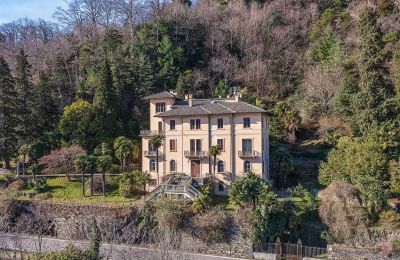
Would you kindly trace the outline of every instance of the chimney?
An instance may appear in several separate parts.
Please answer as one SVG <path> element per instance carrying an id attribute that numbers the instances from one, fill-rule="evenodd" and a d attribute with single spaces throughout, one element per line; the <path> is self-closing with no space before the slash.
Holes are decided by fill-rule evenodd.
<path id="1" fill-rule="evenodd" d="M 189 99 L 189 95 L 187 94 L 184 95 L 184 100 L 188 100 Z"/>
<path id="2" fill-rule="evenodd" d="M 188 94 L 189 107 L 192 107 L 193 103 L 193 99 L 192 101 L 193 97 L 192 99 L 192 94 Z"/>
<path id="3" fill-rule="evenodd" d="M 237 93 L 234 95 L 234 98 L 235 102 L 240 102 L 240 95 L 241 94 Z"/>

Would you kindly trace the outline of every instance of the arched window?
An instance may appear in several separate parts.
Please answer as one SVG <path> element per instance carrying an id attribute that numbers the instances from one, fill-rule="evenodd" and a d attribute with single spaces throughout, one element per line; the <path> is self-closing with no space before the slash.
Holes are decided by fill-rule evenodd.
<path id="1" fill-rule="evenodd" d="M 251 166 L 250 161 L 245 161 L 244 164 L 244 173 L 249 173 L 251 170 Z"/>
<path id="2" fill-rule="evenodd" d="M 170 163 L 170 172 L 175 172 L 176 170 L 176 161 L 175 160 L 171 160 Z"/>
<path id="3" fill-rule="evenodd" d="M 150 171 L 155 171 L 156 169 L 156 164 L 155 160 L 152 159 L 151 161 L 150 159 L 149 166 Z"/>
<path id="4" fill-rule="evenodd" d="M 220 173 L 224 172 L 224 163 L 221 159 L 219 162 L 218 160 L 218 172 Z"/>

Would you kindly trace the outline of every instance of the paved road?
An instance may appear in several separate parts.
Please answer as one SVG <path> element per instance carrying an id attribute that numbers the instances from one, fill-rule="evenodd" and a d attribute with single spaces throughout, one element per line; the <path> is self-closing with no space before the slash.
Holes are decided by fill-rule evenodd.
<path id="1" fill-rule="evenodd" d="M 128 260 L 132 259 L 155 260 L 161 259 L 164 260 L 238 260 L 244 260 L 237 258 L 226 257 L 207 255 L 183 253 L 175 251 L 171 251 L 145 248 L 122 245 L 114 245 L 105 243 L 101 245 L 100 252 L 105 259 L 114 260 Z M 25 236 L 21 236 L 17 235 L 0 233 L 0 248 L 2 249 L 30 252 L 38 252 L 39 245 L 37 237 Z M 61 250 L 67 246 L 72 245 L 81 248 L 88 248 L 90 244 L 86 241 L 75 241 L 47 238 L 43 238 L 42 243 L 42 252 L 55 251 Z"/>

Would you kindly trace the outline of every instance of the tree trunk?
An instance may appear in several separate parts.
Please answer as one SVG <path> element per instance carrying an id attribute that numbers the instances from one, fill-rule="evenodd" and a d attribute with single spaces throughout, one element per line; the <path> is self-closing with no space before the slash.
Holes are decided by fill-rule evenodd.
<path id="1" fill-rule="evenodd" d="M 160 185 L 159 171 L 159 167 L 158 163 L 159 159 L 159 151 L 157 147 L 156 154 L 156 163 L 157 179 L 157 184 Z"/>
<path id="2" fill-rule="evenodd" d="M 5 160 L 5 168 L 8 170 L 12 169 L 11 168 L 10 161 L 7 157 Z"/>
<path id="3" fill-rule="evenodd" d="M 23 155 L 23 170 L 22 175 L 25 176 L 25 163 L 26 157 L 27 156 Z"/>
<path id="4" fill-rule="evenodd" d="M 105 173 L 103 170 L 102 179 L 102 187 L 103 195 L 105 198 L 105 182 L 106 180 Z"/>
<path id="5" fill-rule="evenodd" d="M 82 176 L 81 174 L 82 186 L 82 193 L 84 197 L 85 195 L 85 184 L 84 186 L 85 182 L 84 171 L 82 170 L 81 172 Z"/>
<path id="6" fill-rule="evenodd" d="M 214 156 L 213 159 L 213 170 L 212 185 L 212 192 L 214 195 L 214 184 L 215 180 L 216 164 L 216 156 Z"/>
<path id="7" fill-rule="evenodd" d="M 90 196 L 93 196 L 93 189 L 94 185 L 94 181 L 93 177 L 94 179 L 94 174 L 92 170 L 91 175 L 91 181 L 90 186 L 91 184 L 90 189 Z"/>

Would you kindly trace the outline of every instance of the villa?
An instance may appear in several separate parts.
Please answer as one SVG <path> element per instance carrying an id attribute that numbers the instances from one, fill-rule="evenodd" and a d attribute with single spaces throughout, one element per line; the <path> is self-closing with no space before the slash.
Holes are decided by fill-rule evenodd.
<path id="1" fill-rule="evenodd" d="M 201 184 L 212 184 L 214 188 L 214 193 L 218 195 L 227 195 L 232 183 L 236 178 L 244 176 L 251 171 L 267 181 L 269 180 L 269 154 L 268 121 L 264 110 L 241 101 L 239 95 L 235 92 L 233 97 L 213 99 L 196 99 L 187 94 L 184 99 L 177 97 L 176 93 L 164 91 L 144 98 L 150 105 L 150 130 L 141 130 L 142 142 L 142 170 L 150 173 L 152 179 L 149 184 L 149 190 L 155 190 L 168 181 L 169 176 L 182 175 Z M 209 148 L 214 145 L 218 145 L 221 150 L 215 162 L 215 174 L 213 179 L 214 160 L 209 154 Z M 163 137 L 162 145 L 158 150 L 158 162 L 157 153 L 150 141 L 155 134 Z"/>

